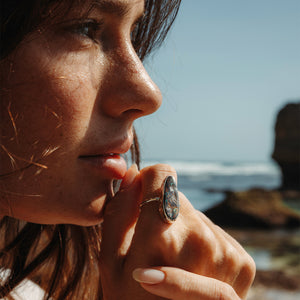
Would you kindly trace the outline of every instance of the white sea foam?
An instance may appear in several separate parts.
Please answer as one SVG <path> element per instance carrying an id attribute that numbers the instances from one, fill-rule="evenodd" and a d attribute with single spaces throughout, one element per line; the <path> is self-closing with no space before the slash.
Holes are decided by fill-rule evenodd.
<path id="1" fill-rule="evenodd" d="M 142 164 L 145 166 L 152 165 L 156 163 L 165 163 L 169 164 L 175 168 L 179 175 L 188 176 L 210 176 L 214 175 L 229 176 L 240 176 L 269 175 L 279 176 L 280 172 L 279 168 L 275 164 L 271 162 L 259 163 L 234 163 L 212 162 L 181 161 L 147 161 Z"/>

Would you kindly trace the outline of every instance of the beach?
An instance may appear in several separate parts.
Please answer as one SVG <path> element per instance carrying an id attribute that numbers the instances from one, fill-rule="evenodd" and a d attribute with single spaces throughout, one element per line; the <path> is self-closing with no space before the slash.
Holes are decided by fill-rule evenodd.
<path id="1" fill-rule="evenodd" d="M 300 228 L 288 229 L 256 229 L 223 228 L 241 243 L 246 250 L 253 258 L 257 267 L 257 272 L 255 280 L 246 300 L 295 300 L 300 298 Z M 242 191 L 254 188 L 259 188 L 272 191 L 278 189 L 281 183 L 281 174 L 279 169 L 276 164 L 271 161 L 265 162 L 216 162 L 182 161 L 151 161 L 145 162 L 144 166 L 157 163 L 166 163 L 172 165 L 176 170 L 178 174 L 178 187 L 188 198 L 197 210 L 204 211 L 220 203 L 224 200 L 226 191 Z M 284 204 L 296 211 L 300 212 L 300 199 L 288 199 Z"/>

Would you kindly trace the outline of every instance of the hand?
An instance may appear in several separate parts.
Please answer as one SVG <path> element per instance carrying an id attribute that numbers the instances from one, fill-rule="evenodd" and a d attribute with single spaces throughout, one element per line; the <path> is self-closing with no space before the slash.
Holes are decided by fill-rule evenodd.
<path id="1" fill-rule="evenodd" d="M 250 257 L 237 242 L 202 214 L 194 209 L 184 195 L 180 193 L 180 213 L 176 221 L 170 225 L 163 222 L 158 211 L 159 202 L 151 202 L 139 208 L 141 201 L 155 197 L 159 195 L 161 185 L 165 177 L 169 175 L 176 177 L 175 171 L 167 165 L 157 165 L 143 169 L 140 173 L 133 167 L 127 173 L 121 186 L 120 190 L 108 204 L 104 213 L 103 238 L 101 243 L 100 264 L 101 280 L 103 288 L 104 299 L 163 299 L 195 299 L 199 300 L 214 299 L 228 299 L 233 300 L 245 297 L 254 277 L 255 265 Z M 155 269 L 156 271 L 144 271 L 145 268 Z M 137 281 L 133 280 L 132 273 L 134 277 Z"/>

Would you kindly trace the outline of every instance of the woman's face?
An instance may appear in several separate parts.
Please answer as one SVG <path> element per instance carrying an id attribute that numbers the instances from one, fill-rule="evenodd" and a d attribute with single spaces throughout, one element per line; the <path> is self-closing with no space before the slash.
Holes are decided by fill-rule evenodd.
<path id="1" fill-rule="evenodd" d="M 126 0 L 99 1 L 90 11 L 90 6 L 73 8 L 68 14 L 56 18 L 23 40 L 15 52 L 1 64 L 1 142 L 0 157 L 1 191 L 0 208 L 3 214 L 27 221 L 47 224 L 68 223 L 83 225 L 92 225 L 101 222 L 103 207 L 111 186 L 112 179 L 121 179 L 126 171 L 126 163 L 119 155 L 128 151 L 132 143 L 132 128 L 134 120 L 157 110 L 161 102 L 161 95 L 156 85 L 152 82 L 132 47 L 130 35 L 137 20 L 142 16 L 144 8 L 143 0 L 132 1 Z"/>

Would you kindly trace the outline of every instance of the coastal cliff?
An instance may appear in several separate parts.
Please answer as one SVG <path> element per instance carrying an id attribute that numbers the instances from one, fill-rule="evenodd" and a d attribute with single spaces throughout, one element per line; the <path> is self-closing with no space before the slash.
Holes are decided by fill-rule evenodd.
<path id="1" fill-rule="evenodd" d="M 205 214 L 218 225 L 234 228 L 293 228 L 300 227 L 300 213 L 286 206 L 287 200 L 291 200 L 300 203 L 300 102 L 296 103 L 290 103 L 286 105 L 278 112 L 274 129 L 275 135 L 274 149 L 272 157 L 279 165 L 282 175 L 282 179 L 281 186 L 276 190 L 256 189 L 252 189 L 244 191 L 223 191 L 225 198 L 223 202 L 205 211 Z"/>
<path id="2" fill-rule="evenodd" d="M 277 116 L 275 127 L 275 138 L 274 149 L 272 157 L 278 164 L 281 170 L 282 174 L 282 182 L 281 189 L 284 190 L 291 189 L 296 190 L 300 190 L 300 102 L 296 103 L 290 103 L 283 107 L 279 112 Z"/>
<path id="3" fill-rule="evenodd" d="M 296 103 L 289 103 L 278 112 L 274 129 L 275 135 L 274 148 L 272 157 L 279 166 L 282 180 L 277 189 L 252 188 L 245 191 L 213 190 L 209 192 L 222 192 L 225 196 L 222 202 L 204 212 L 212 221 L 226 230 L 246 248 L 254 258 L 257 264 L 257 274 L 253 285 L 246 300 L 269 299 L 299 299 L 300 293 L 300 219 L 300 102 Z"/>

